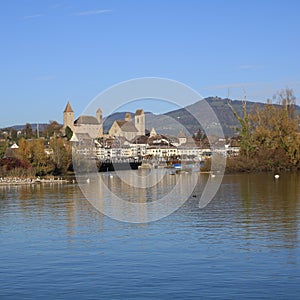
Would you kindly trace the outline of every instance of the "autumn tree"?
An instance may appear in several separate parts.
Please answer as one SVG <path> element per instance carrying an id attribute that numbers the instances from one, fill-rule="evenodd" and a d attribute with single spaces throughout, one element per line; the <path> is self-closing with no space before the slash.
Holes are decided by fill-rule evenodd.
<path id="1" fill-rule="evenodd" d="M 54 136 L 60 136 L 62 126 L 56 121 L 50 121 L 49 124 L 47 124 L 43 132 L 43 134 L 46 138 L 50 138 Z"/>
<path id="2" fill-rule="evenodd" d="M 70 143 L 66 141 L 59 137 L 55 137 L 50 140 L 50 147 L 52 148 L 53 152 L 52 157 L 51 157 L 53 162 L 55 166 L 55 173 L 64 173 L 67 171 L 71 164 L 72 160 L 72 151 Z"/>
<path id="3" fill-rule="evenodd" d="M 275 103 L 282 106 L 289 118 L 294 119 L 295 119 L 296 115 L 295 117 L 296 98 L 293 93 L 293 90 L 288 88 L 284 89 L 283 89 L 276 93 L 273 97 L 273 103 L 275 100 Z"/>
<path id="4" fill-rule="evenodd" d="M 263 153 L 268 153 L 273 155 L 269 160 L 273 160 L 273 164 L 280 166 L 284 161 L 287 168 L 295 167 L 299 164 L 300 158 L 300 138 L 298 130 L 298 125 L 299 121 L 295 114 L 295 98 L 291 89 L 287 89 L 278 93 L 273 99 L 277 99 L 277 105 L 275 105 L 270 101 L 262 108 L 257 107 L 251 115 L 251 121 L 253 125 L 253 141 L 256 151 L 256 155 L 260 155 Z"/>
<path id="5" fill-rule="evenodd" d="M 18 157 L 25 162 L 29 163 L 35 171 L 37 176 L 38 175 L 45 175 L 53 171 L 54 167 L 53 164 L 50 159 L 47 155 L 45 151 L 44 143 L 42 139 L 28 140 L 24 140 L 26 139 L 22 138 L 19 143 L 19 148 L 17 154 Z"/>
<path id="6" fill-rule="evenodd" d="M 269 100 L 264 107 L 256 106 L 253 111 L 247 113 L 244 106 L 244 118 L 239 117 L 232 108 L 234 114 L 241 124 L 240 160 L 246 159 L 245 167 L 249 169 L 269 170 L 299 168 L 300 166 L 300 137 L 298 128 L 299 118 L 295 114 L 295 106 L 296 100 L 292 90 L 287 88 L 276 94 L 273 98 L 276 104 Z"/>
<path id="7" fill-rule="evenodd" d="M 38 139 L 31 142 L 31 148 L 30 146 L 31 154 L 31 164 L 36 170 L 36 174 L 39 175 L 45 175 L 52 170 L 51 163 L 46 154 L 43 140 L 39 139 Z"/>
<path id="8" fill-rule="evenodd" d="M 31 168 L 30 164 L 19 159 L 15 157 L 8 157 L 0 159 L 0 176 L 17 177 L 29 177 L 33 176 L 32 168 Z"/>
<path id="9" fill-rule="evenodd" d="M 30 163 L 31 159 L 31 151 L 29 141 L 28 142 L 25 138 L 21 138 L 20 142 L 19 140 L 18 157 L 23 160 L 29 163 Z"/>

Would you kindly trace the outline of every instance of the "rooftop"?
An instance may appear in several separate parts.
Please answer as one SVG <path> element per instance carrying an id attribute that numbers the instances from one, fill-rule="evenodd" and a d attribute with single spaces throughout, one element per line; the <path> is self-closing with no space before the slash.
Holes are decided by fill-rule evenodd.
<path id="1" fill-rule="evenodd" d="M 99 122 L 97 118 L 92 116 L 81 116 L 75 120 L 74 124 L 90 124 L 99 125 Z"/>

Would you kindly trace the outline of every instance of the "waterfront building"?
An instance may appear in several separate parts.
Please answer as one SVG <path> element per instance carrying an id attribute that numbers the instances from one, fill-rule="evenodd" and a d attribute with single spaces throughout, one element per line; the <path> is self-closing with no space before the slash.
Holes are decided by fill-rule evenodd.
<path id="1" fill-rule="evenodd" d="M 74 112 L 69 102 L 68 102 L 64 111 L 64 120 L 63 129 L 65 133 L 67 126 L 71 129 L 73 133 L 71 140 L 77 148 L 77 153 L 85 155 L 91 155 L 101 160 L 113 160 L 151 158 L 165 159 L 172 158 L 179 158 L 183 160 L 190 160 L 201 161 L 213 154 L 209 144 L 200 146 L 199 142 L 196 143 L 194 139 L 182 130 L 175 136 L 159 134 L 152 128 L 146 137 L 145 120 L 145 115 L 143 109 L 137 109 L 134 115 L 128 112 L 123 120 L 115 120 L 108 132 L 108 136 L 103 134 L 103 125 L 102 112 L 100 108 L 96 111 L 95 116 L 79 116 L 74 122 Z M 218 146 L 216 151 L 223 155 L 235 155 L 240 151 L 238 147 L 231 145 L 223 148 Z M 224 144 L 224 140 L 215 142 Z"/>
<path id="2" fill-rule="evenodd" d="M 187 141 L 187 136 L 183 130 L 181 130 L 178 135 L 179 145 L 185 144 Z"/>
<path id="3" fill-rule="evenodd" d="M 124 137 L 129 141 L 140 135 L 145 135 L 145 115 L 143 110 L 141 109 L 137 109 L 134 118 L 134 123 L 132 119 L 131 113 L 126 113 L 125 118 L 124 120 L 115 120 L 112 125 L 109 131 L 109 135 L 112 137 Z"/>
<path id="4" fill-rule="evenodd" d="M 102 111 L 99 107 L 95 116 L 80 116 L 74 121 L 74 112 L 71 106 L 70 102 L 68 102 L 63 113 L 63 125 L 62 130 L 65 135 L 67 127 L 72 130 L 73 134 L 88 134 L 92 139 L 103 138 L 103 120 Z M 145 115 L 143 109 L 137 109 L 134 116 L 134 123 L 132 119 L 131 113 L 126 113 L 125 120 L 115 120 L 109 130 L 109 136 L 114 137 L 124 137 L 129 141 L 140 135 L 145 135 Z"/>
<path id="5" fill-rule="evenodd" d="M 69 102 L 68 102 L 65 109 L 63 113 L 63 129 L 62 127 L 63 133 L 65 133 L 66 128 L 69 127 L 74 133 L 74 112 Z"/>
<path id="6" fill-rule="evenodd" d="M 178 148 L 172 145 L 167 145 L 153 146 L 154 145 L 147 147 L 147 155 L 151 156 L 155 158 L 162 158 L 177 157 L 178 155 Z"/>
<path id="7" fill-rule="evenodd" d="M 89 134 L 90 138 L 99 138 L 103 136 L 103 131 L 102 112 L 100 108 L 99 107 L 96 113 L 96 116 L 79 116 L 74 122 L 74 112 L 69 102 L 68 102 L 65 109 L 63 113 L 63 121 L 64 121 L 62 130 L 64 134 L 66 132 L 66 128 L 68 127 L 72 130 L 73 134 Z"/>

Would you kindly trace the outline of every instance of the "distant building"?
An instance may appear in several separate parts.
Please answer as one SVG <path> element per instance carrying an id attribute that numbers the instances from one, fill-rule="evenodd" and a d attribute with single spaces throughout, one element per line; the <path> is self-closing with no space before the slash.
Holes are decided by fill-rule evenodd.
<path id="1" fill-rule="evenodd" d="M 69 102 L 68 102 L 63 113 L 63 126 L 62 130 L 64 134 L 68 126 L 74 134 L 88 134 L 92 139 L 99 138 L 103 137 L 103 124 L 102 111 L 99 107 L 95 116 L 79 116 L 74 122 L 74 112 Z M 116 120 L 112 125 L 109 131 L 109 135 L 112 137 L 123 137 L 127 139 L 127 140 L 131 140 L 140 135 L 145 135 L 145 115 L 143 109 L 137 109 L 134 118 L 134 123 L 132 119 L 131 113 L 126 113 L 125 120 Z"/>
<path id="2" fill-rule="evenodd" d="M 183 130 L 181 130 L 178 135 L 179 142 L 180 146 L 181 144 L 185 144 L 187 141 L 187 136 Z"/>
<path id="3" fill-rule="evenodd" d="M 5 157 L 16 157 L 17 152 L 19 148 L 19 147 L 15 142 L 12 146 L 7 148 L 5 152 Z"/>
<path id="4" fill-rule="evenodd" d="M 138 132 L 138 135 L 145 135 L 145 115 L 143 109 L 137 109 L 135 115 L 135 126 Z"/>
<path id="5" fill-rule="evenodd" d="M 177 136 L 166 135 L 157 133 L 154 128 L 146 133 L 145 124 L 145 115 L 143 109 L 137 109 L 134 115 L 128 112 L 123 120 L 115 120 L 109 130 L 108 134 L 103 135 L 103 125 L 102 112 L 100 108 L 96 111 L 95 116 L 89 116 L 83 115 L 74 120 L 74 112 L 69 102 L 68 102 L 63 113 L 64 119 L 63 132 L 69 127 L 73 133 L 71 140 L 74 144 L 78 146 L 77 153 L 85 155 L 91 155 L 102 160 L 115 160 L 137 158 L 148 158 L 166 159 L 170 157 L 178 159 L 200 161 L 212 155 L 209 142 L 195 140 L 184 131 L 180 131 Z M 239 148 L 225 145 L 224 148 L 219 147 L 222 154 L 227 155 L 237 155 Z"/>
<path id="6" fill-rule="evenodd" d="M 99 138 L 103 136 L 102 110 L 99 108 L 96 113 L 96 116 L 82 116 L 78 117 L 74 122 L 74 112 L 69 102 L 68 102 L 65 109 L 63 113 L 63 117 L 64 121 L 62 130 L 63 130 L 64 134 L 67 127 L 69 127 L 72 131 L 73 133 L 78 134 L 87 134 L 92 138 Z"/>
<path id="7" fill-rule="evenodd" d="M 15 142 L 11 147 L 11 149 L 18 149 L 19 147 Z"/>
<path id="8" fill-rule="evenodd" d="M 132 118 L 130 113 L 126 113 L 125 118 L 125 120 L 115 120 L 112 125 L 109 131 L 109 135 L 113 137 L 124 137 L 128 140 L 131 140 L 138 136 L 143 135 L 145 135 L 145 118 L 144 111 L 141 109 L 137 109 L 135 115 L 134 119 L 135 121 L 133 124 Z"/>
<path id="9" fill-rule="evenodd" d="M 65 130 L 68 126 L 74 133 L 74 112 L 69 102 L 68 102 L 65 109 L 63 113 L 63 132 L 65 132 Z"/>

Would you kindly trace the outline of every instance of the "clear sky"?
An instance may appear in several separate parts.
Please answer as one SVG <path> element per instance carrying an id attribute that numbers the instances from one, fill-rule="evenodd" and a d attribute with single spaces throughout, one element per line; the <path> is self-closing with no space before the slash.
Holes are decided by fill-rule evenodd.
<path id="1" fill-rule="evenodd" d="M 1 63 L 0 74 L 1 90 L 0 127 L 29 122 L 47 123 L 50 119 L 62 122 L 62 112 L 68 99 L 75 111 L 75 115 L 79 115 L 93 98 L 103 90 L 119 82 L 139 77 L 162 77 L 177 80 L 188 85 L 204 96 L 215 96 L 226 97 L 228 90 L 231 98 L 242 98 L 245 90 L 248 98 L 257 101 L 264 101 L 272 96 L 279 89 L 287 87 L 293 88 L 300 105 L 300 1 L 253 0 L 249 1 L 203 1 L 119 0 L 4 0 L 0 2 Z M 105 116 L 115 108 L 112 99 L 101 106 Z M 187 105 L 183 99 L 181 105 Z"/>

